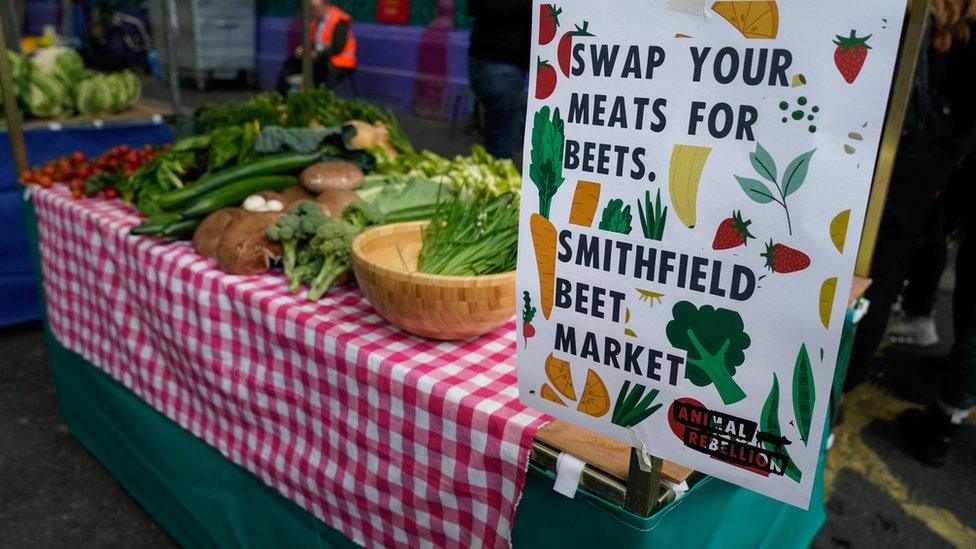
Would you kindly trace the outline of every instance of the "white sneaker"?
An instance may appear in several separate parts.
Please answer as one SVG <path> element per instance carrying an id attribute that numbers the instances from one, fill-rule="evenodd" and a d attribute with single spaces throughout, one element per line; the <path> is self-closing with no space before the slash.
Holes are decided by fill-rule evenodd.
<path id="1" fill-rule="evenodd" d="M 892 343 L 922 347 L 927 347 L 935 345 L 939 342 L 939 338 L 934 318 L 930 316 L 918 317 L 910 317 L 903 314 L 892 315 L 887 331 L 888 338 Z"/>

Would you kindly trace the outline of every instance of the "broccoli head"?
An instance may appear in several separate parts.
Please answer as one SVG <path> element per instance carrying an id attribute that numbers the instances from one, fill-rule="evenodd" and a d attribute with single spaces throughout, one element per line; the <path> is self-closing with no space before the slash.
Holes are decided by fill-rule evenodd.
<path id="1" fill-rule="evenodd" d="M 290 210 L 286 215 L 277 220 L 275 224 L 266 231 L 267 238 L 272 241 L 281 243 L 283 250 L 283 263 L 286 275 L 294 291 L 301 282 L 295 274 L 299 245 L 314 237 L 320 225 L 329 220 L 317 203 L 310 201 L 303 201 Z"/>
<path id="2" fill-rule="evenodd" d="M 384 215 L 378 208 L 363 200 L 358 200 L 349 204 L 342 213 L 341 219 L 347 222 L 356 228 L 360 232 L 370 227 L 382 224 L 384 220 Z"/>
<path id="3" fill-rule="evenodd" d="M 685 377 L 694 384 L 701 387 L 714 384 L 724 403 L 728 405 L 742 400 L 747 396 L 733 378 L 737 368 L 745 362 L 745 350 L 751 345 L 751 339 L 745 331 L 743 320 L 737 312 L 705 305 L 700 308 L 689 302 L 683 300 L 673 307 L 673 319 L 667 324 L 666 333 L 671 345 L 687 352 Z"/>
<path id="4" fill-rule="evenodd" d="M 318 272 L 309 284 L 308 299 L 313 300 L 319 300 L 334 284 L 336 279 L 351 269 L 352 263 L 352 242 L 358 233 L 355 227 L 345 221 L 337 220 L 330 220 L 321 226 L 309 243 L 307 247 L 311 260 L 322 262 Z"/>

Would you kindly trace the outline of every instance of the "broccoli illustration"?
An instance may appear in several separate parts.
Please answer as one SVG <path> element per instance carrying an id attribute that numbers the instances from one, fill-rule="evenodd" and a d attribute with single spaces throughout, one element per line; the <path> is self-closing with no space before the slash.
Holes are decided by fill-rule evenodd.
<path id="1" fill-rule="evenodd" d="M 713 383 L 726 406 L 742 400 L 747 396 L 733 378 L 737 369 L 745 360 L 744 350 L 750 346 L 751 340 L 745 330 L 743 321 L 738 312 L 706 305 L 699 308 L 690 302 L 684 301 L 676 304 L 673 309 L 673 320 L 666 326 L 666 334 L 672 346 L 687 352 L 685 378 L 701 388 Z"/>

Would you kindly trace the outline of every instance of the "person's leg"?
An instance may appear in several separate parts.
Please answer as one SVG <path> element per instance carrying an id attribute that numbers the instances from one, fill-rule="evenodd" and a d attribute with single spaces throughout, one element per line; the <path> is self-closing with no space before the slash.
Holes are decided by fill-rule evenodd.
<path id="1" fill-rule="evenodd" d="M 972 277 L 976 272 L 976 242 L 974 238 L 972 220 L 964 231 L 957 258 L 956 285 L 953 302 L 956 328 L 955 342 L 949 360 L 949 368 L 940 379 L 936 404 L 928 406 L 925 411 L 913 410 L 904 413 L 898 420 L 910 449 L 917 458 L 924 463 L 935 466 L 942 466 L 947 460 L 951 443 L 960 425 L 976 406 L 976 311 L 976 296 L 972 288 Z"/>
<path id="2" fill-rule="evenodd" d="M 865 297 L 871 302 L 868 312 L 858 325 L 844 389 L 849 390 L 866 380 L 868 368 L 884 336 L 892 308 L 902 290 L 908 267 L 908 257 L 931 209 L 937 192 L 944 184 L 950 170 L 955 163 L 954 157 L 945 150 L 928 147 L 920 150 L 907 144 L 899 151 L 873 259 L 871 275 L 873 282 Z"/>
<path id="3" fill-rule="evenodd" d="M 330 89 L 334 89 L 353 72 L 351 69 L 337 67 L 330 62 L 328 65 L 328 70 L 326 82 L 326 86 Z"/>
<path id="4" fill-rule="evenodd" d="M 888 339 L 895 343 L 908 345 L 929 346 L 937 344 L 939 339 L 933 314 L 939 286 L 947 259 L 947 234 L 945 230 L 941 199 L 932 210 L 912 255 L 906 285 L 902 295 L 901 308 L 903 313 L 893 316 L 888 327 Z"/>
<path id="5" fill-rule="evenodd" d="M 316 88 L 328 84 L 330 71 L 332 64 L 329 58 L 322 55 L 318 55 L 313 58 L 312 70 L 313 74 L 313 81 Z"/>
<path id="6" fill-rule="evenodd" d="M 290 86 L 287 81 L 288 77 L 301 72 L 301 59 L 296 57 L 288 57 L 285 61 L 279 74 L 276 86 L 278 93 L 284 96 L 290 91 Z"/>
<path id="7" fill-rule="evenodd" d="M 469 76 L 472 90 L 483 107 L 485 120 L 484 139 L 486 150 L 496 158 L 513 158 L 520 131 L 519 129 L 524 123 L 526 73 L 516 66 L 503 63 L 494 63 L 471 57 L 469 61 Z"/>

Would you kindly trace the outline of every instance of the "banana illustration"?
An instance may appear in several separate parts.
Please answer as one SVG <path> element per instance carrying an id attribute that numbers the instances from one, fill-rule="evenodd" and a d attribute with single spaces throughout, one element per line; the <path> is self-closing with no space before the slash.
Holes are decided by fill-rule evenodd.
<path id="1" fill-rule="evenodd" d="M 848 209 L 837 214 L 830 224 L 830 233 L 831 239 L 837 250 L 842 254 L 844 253 L 851 216 L 851 210 Z"/>
<path id="2" fill-rule="evenodd" d="M 684 145 L 675 145 L 672 154 L 669 173 L 669 189 L 673 208 L 680 221 L 688 228 L 694 228 L 697 220 L 697 201 L 699 185 L 704 168 L 712 148 Z"/>
<path id="3" fill-rule="evenodd" d="M 825 329 L 829 329 L 833 304 L 836 296 L 838 284 L 838 278 L 834 277 L 824 281 L 821 288 L 819 306 L 819 312 L 821 321 Z"/>

